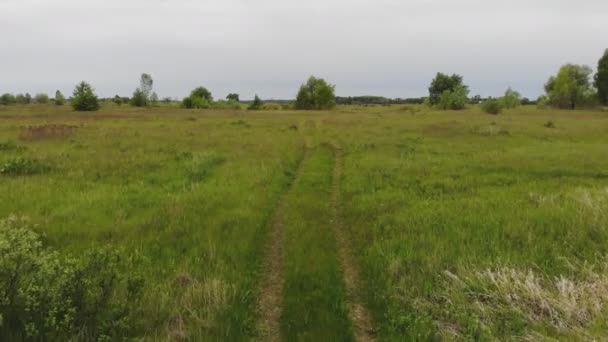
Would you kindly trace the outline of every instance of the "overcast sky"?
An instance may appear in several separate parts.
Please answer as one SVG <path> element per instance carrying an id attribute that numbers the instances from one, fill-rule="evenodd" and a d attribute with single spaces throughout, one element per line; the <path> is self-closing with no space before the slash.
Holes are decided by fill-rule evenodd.
<path id="1" fill-rule="evenodd" d="M 569 62 L 589 65 L 595 69 L 599 58 L 608 46 L 608 0 L 276 0 L 0 0 L 0 92 L 53 92 L 57 89 L 71 95 L 74 84 L 82 79 L 90 82 L 101 96 L 131 95 L 142 72 L 152 73 L 159 96 L 184 97 L 194 86 L 205 85 L 217 98 L 236 91 L 244 98 L 252 98 L 255 92 L 264 98 L 294 98 L 298 85 L 311 75 L 322 77 L 335 84 L 338 95 L 382 95 L 390 97 L 426 96 L 429 82 L 437 71 L 462 74 L 472 94 L 497 95 L 510 86 L 530 97 L 538 97 L 546 80 L 561 65 Z"/>

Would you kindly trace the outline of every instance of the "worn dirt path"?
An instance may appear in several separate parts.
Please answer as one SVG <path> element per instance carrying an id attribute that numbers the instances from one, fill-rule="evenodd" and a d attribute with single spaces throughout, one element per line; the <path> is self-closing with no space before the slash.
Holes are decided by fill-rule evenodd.
<path id="1" fill-rule="evenodd" d="M 340 196 L 340 186 L 343 174 L 343 152 L 341 148 L 335 144 L 332 145 L 335 156 L 335 162 L 333 174 L 331 199 L 333 214 L 333 225 L 335 232 L 338 254 L 343 273 L 346 290 L 346 301 L 349 311 L 349 317 L 352 323 L 355 340 L 360 342 L 375 341 L 375 331 L 372 323 L 371 316 L 365 305 L 360 292 L 360 282 L 358 265 L 353 256 L 353 248 L 348 234 L 345 230 L 341 219 Z"/>
<path id="2" fill-rule="evenodd" d="M 310 148 L 306 145 L 302 160 L 300 161 L 294 178 L 288 189 L 283 193 L 278 203 L 273 216 L 266 246 L 263 265 L 263 277 L 261 283 L 261 288 L 260 295 L 257 306 L 258 319 L 257 330 L 259 340 L 273 342 L 281 340 L 281 333 L 280 322 L 282 311 L 282 304 L 283 288 L 285 280 L 284 275 L 284 260 L 285 254 L 284 245 L 284 219 L 288 204 L 288 200 L 294 186 L 298 183 L 301 176 L 303 167 L 309 157 L 310 152 Z"/>

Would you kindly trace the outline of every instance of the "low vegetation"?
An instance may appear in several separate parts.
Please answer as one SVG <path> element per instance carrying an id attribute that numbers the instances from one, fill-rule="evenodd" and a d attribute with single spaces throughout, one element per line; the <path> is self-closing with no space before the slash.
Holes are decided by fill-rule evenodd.
<path id="1" fill-rule="evenodd" d="M 329 112 L 209 110 L 194 111 L 166 106 L 145 109 L 110 105 L 95 113 L 75 113 L 66 108 L 49 104 L 4 109 L 0 114 L 0 169 L 1 216 L 0 248 L 1 340 L 108 340 L 137 339 L 246 340 L 258 338 L 256 302 L 260 296 L 261 267 L 275 212 L 282 202 L 285 239 L 282 303 L 283 314 L 278 326 L 285 339 L 353 340 L 353 327 L 333 230 L 334 217 L 329 198 L 335 159 L 329 144 L 339 144 L 345 159 L 337 207 L 360 270 L 360 297 L 368 307 L 376 340 L 601 339 L 606 329 L 606 271 L 608 212 L 608 172 L 604 112 L 560 110 L 521 106 L 490 116 L 471 106 L 457 114 L 420 105 L 381 107 L 344 106 Z M 76 127 L 70 135 L 57 135 L 61 127 Z M 309 155 L 296 172 L 305 150 Z M 37 138 L 25 135 L 29 128 Z"/>

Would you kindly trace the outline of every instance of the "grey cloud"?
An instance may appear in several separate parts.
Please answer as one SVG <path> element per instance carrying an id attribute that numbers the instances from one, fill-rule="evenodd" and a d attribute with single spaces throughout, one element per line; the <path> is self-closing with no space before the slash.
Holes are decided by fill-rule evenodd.
<path id="1" fill-rule="evenodd" d="M 245 99 L 258 92 L 264 98 L 292 98 L 299 83 L 312 74 L 324 77 L 337 85 L 337 93 L 344 95 L 373 94 L 400 97 L 425 95 L 427 84 L 437 71 L 461 73 L 475 94 L 497 95 L 510 85 L 531 97 L 539 96 L 545 79 L 562 64 L 569 62 L 588 64 L 593 67 L 608 44 L 604 32 L 608 32 L 608 2 L 603 0 L 573 1 L 569 0 L 505 1 L 473 0 L 420 0 L 408 1 L 386 0 L 311 0 L 307 1 L 279 0 L 205 0 L 201 1 L 137 0 L 0 0 L 0 30 L 3 42 L 0 55 L 0 92 L 53 92 L 57 88 L 69 94 L 75 82 L 84 79 L 91 82 L 102 96 L 131 93 L 141 72 L 152 73 L 160 96 L 182 96 L 199 83 L 208 86 L 218 97 L 237 90 Z"/>

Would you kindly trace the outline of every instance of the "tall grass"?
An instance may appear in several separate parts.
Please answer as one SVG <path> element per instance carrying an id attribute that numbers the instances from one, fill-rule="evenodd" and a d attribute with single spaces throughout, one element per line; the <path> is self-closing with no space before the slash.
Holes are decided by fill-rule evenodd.
<path id="1" fill-rule="evenodd" d="M 11 172 L 0 173 L 0 219 L 13 214 L 28 216 L 44 247 L 57 251 L 60 258 L 79 258 L 102 246 L 141 256 L 146 262 L 137 267 L 144 284 L 134 325 L 115 339 L 134 336 L 146 339 L 247 340 L 254 336 L 256 295 L 261 258 L 270 220 L 299 163 L 302 144 L 313 147 L 329 141 L 339 141 L 345 156 L 342 190 L 343 226 L 352 237 L 368 303 L 373 312 L 380 340 L 485 339 L 601 339 L 606 332 L 605 287 L 608 228 L 605 190 L 608 186 L 607 120 L 605 112 L 539 110 L 526 106 L 492 117 L 475 107 L 459 112 L 432 111 L 424 107 L 342 107 L 330 112 L 188 110 L 171 107 L 139 108 L 107 106 L 95 114 L 73 113 L 68 106 L 36 106 L 0 107 L 0 165 L 11 165 Z M 315 148 L 287 208 L 283 333 L 287 340 L 351 340 L 353 335 L 345 312 L 344 291 L 332 234 L 329 195 L 333 162 L 330 150 Z M 26 127 L 79 127 L 66 134 L 24 140 Z M 45 167 L 29 173 L 29 160 Z"/>

